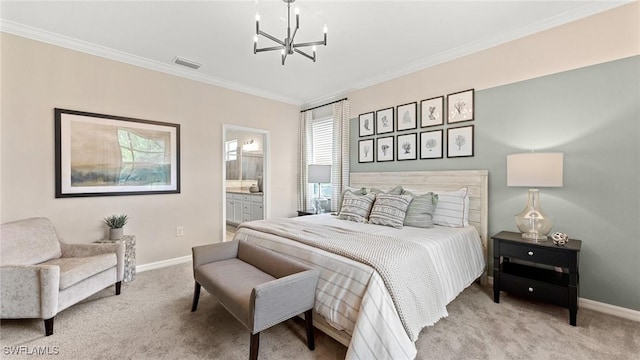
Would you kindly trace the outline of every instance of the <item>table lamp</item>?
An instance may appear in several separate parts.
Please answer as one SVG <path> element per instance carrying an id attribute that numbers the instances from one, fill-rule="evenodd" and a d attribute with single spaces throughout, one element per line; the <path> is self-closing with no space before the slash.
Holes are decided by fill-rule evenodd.
<path id="1" fill-rule="evenodd" d="M 518 228 L 522 233 L 522 238 L 527 240 L 538 241 L 545 240 L 553 225 L 553 221 L 549 217 L 541 208 L 540 203 L 538 187 L 563 187 L 563 153 L 521 153 L 507 155 L 507 186 L 514 187 L 529 187 L 528 198 L 527 204 L 523 210 L 515 216 L 515 221 Z"/>
<path id="2" fill-rule="evenodd" d="M 312 164 L 308 166 L 308 183 L 314 183 L 318 185 L 318 194 L 314 201 L 314 209 L 317 215 L 322 212 L 323 204 L 327 202 L 327 200 L 322 194 L 320 187 L 322 183 L 331 183 L 331 165 L 318 165 Z"/>

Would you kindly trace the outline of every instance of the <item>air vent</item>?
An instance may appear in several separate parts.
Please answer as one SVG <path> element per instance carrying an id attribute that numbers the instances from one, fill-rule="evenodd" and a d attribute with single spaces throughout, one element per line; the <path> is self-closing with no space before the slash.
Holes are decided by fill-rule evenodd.
<path id="1" fill-rule="evenodd" d="M 179 57 L 175 57 L 173 60 L 174 63 L 183 66 L 196 70 L 199 69 L 202 65 L 193 61 L 183 58 Z"/>

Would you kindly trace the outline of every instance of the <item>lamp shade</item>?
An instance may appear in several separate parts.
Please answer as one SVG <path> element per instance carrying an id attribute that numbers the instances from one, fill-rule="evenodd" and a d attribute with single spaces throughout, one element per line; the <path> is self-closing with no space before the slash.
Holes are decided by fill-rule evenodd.
<path id="1" fill-rule="evenodd" d="M 563 153 L 520 153 L 507 155 L 507 186 L 522 187 L 563 187 Z"/>
<path id="2" fill-rule="evenodd" d="M 331 165 L 308 165 L 308 183 L 331 183 Z"/>

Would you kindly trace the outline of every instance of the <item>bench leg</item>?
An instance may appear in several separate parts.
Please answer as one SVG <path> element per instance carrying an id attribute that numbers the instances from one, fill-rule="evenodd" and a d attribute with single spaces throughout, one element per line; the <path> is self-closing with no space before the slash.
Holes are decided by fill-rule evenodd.
<path id="1" fill-rule="evenodd" d="M 121 286 L 122 282 L 121 281 L 117 281 L 115 285 L 115 289 L 116 295 L 120 295 L 121 293 Z"/>
<path id="2" fill-rule="evenodd" d="M 195 312 L 197 309 L 199 298 L 200 294 L 201 286 L 198 282 L 195 282 L 194 293 L 193 301 L 192 306 L 191 312 Z"/>
<path id="3" fill-rule="evenodd" d="M 309 350 L 314 350 L 315 348 L 314 333 L 314 329 L 312 317 L 312 309 L 311 309 L 305 312 L 306 329 L 307 335 L 307 343 Z"/>
<path id="4" fill-rule="evenodd" d="M 54 317 L 53 317 L 49 319 L 44 319 L 45 331 L 45 336 L 49 336 L 53 334 Z"/>
<path id="5" fill-rule="evenodd" d="M 259 347 L 259 337 L 260 333 L 259 332 L 255 334 L 251 334 L 250 347 L 250 360 L 257 360 Z"/>

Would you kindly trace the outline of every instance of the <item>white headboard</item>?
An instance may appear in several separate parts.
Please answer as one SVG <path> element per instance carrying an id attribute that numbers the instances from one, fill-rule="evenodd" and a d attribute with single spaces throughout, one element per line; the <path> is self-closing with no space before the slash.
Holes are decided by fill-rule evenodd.
<path id="1" fill-rule="evenodd" d="M 398 185 L 412 192 L 421 193 L 431 191 L 435 192 L 455 190 L 463 186 L 468 188 L 470 198 L 469 213 L 469 223 L 477 229 L 483 244 L 485 260 L 487 262 L 488 236 L 488 170 L 455 170 L 451 171 L 416 171 L 394 172 L 351 172 L 350 177 L 350 187 L 373 187 L 383 189 L 388 189 Z"/>

